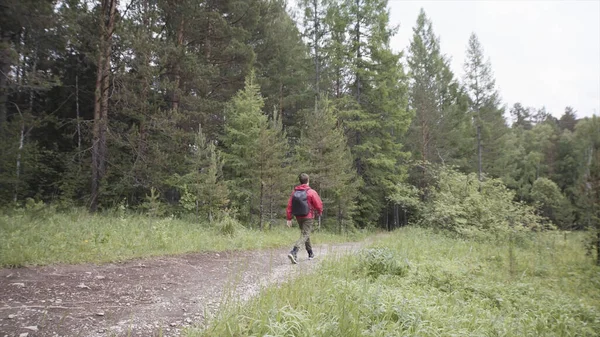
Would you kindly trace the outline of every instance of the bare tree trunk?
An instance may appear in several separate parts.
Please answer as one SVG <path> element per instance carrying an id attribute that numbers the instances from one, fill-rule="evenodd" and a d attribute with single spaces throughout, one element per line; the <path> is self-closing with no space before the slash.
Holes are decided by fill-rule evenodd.
<path id="1" fill-rule="evenodd" d="M 318 9 L 318 0 L 313 0 L 314 24 L 313 31 L 314 35 L 313 37 L 314 47 L 315 79 L 315 115 L 318 110 L 318 104 L 320 92 L 319 84 L 320 82 L 319 54 L 319 32 Z"/>
<path id="2" fill-rule="evenodd" d="M 14 196 L 13 200 L 16 204 L 18 197 L 20 178 L 21 156 L 24 145 L 25 133 L 25 122 L 22 115 L 21 116 L 21 125 L 19 145 L 16 164 L 16 176 Z"/>
<path id="3" fill-rule="evenodd" d="M 207 24 L 205 40 L 205 58 L 208 63 L 210 63 L 210 59 L 212 55 L 212 40 L 211 42 L 213 26 L 211 20 L 211 14 L 213 11 L 213 2 L 209 0 L 207 2 L 206 0 L 207 18 Z"/>
<path id="4" fill-rule="evenodd" d="M 106 157 L 106 135 L 108 119 L 108 97 L 110 64 L 110 60 L 112 48 L 112 39 L 114 28 L 116 9 L 118 0 L 103 0 L 102 5 L 102 19 L 100 30 L 101 46 L 98 58 L 98 66 L 95 93 L 94 116 L 92 151 L 92 182 L 90 206 L 90 211 L 96 211 L 98 206 L 98 196 L 101 182 L 105 173 Z"/>
<path id="5" fill-rule="evenodd" d="M 263 229 L 263 204 L 264 186 L 265 185 L 261 178 L 260 198 L 259 211 L 259 227 L 262 232 Z"/>
<path id="6" fill-rule="evenodd" d="M 338 208 L 337 215 L 340 234 L 343 232 L 343 218 L 342 209 L 341 205 L 342 203 L 341 199 L 338 199 Z"/>
<path id="7" fill-rule="evenodd" d="M 25 122 L 24 117 L 21 112 L 17 104 L 15 104 L 18 110 L 19 114 L 21 118 L 21 126 L 19 142 L 19 146 L 17 155 L 16 168 L 16 174 L 15 191 L 13 200 L 16 204 L 18 198 L 19 187 L 20 181 L 21 161 L 24 145 L 26 133 L 25 128 Z M 34 89 L 30 86 L 29 93 L 29 113 L 33 114 Z M 37 52 L 34 52 L 32 70 L 32 76 L 35 76 L 37 69 Z"/>
<path id="8" fill-rule="evenodd" d="M 597 261 L 596 261 L 598 266 L 600 266 L 600 230 L 598 230 L 596 243 L 597 257 Z"/>
<path id="9" fill-rule="evenodd" d="M 360 22 L 361 22 L 360 11 L 360 0 L 356 0 L 357 11 L 356 26 L 355 24 L 356 31 L 356 35 L 355 37 L 357 49 L 356 48 L 357 62 L 357 69 L 360 69 L 361 65 L 361 61 L 362 57 L 360 43 L 360 31 L 361 27 Z M 356 98 L 358 103 L 361 104 L 361 82 L 360 75 L 357 71 L 356 76 Z"/>
<path id="10" fill-rule="evenodd" d="M 76 104 L 76 113 L 77 127 L 78 143 L 77 147 L 78 151 L 79 162 L 80 166 L 82 161 L 81 144 L 82 143 L 81 130 L 80 109 L 79 102 L 79 90 L 78 79 L 78 75 L 76 75 L 75 82 L 76 98 L 75 96 Z"/>
<path id="11" fill-rule="evenodd" d="M 478 156 L 478 172 L 479 188 L 478 186 L 479 192 L 481 192 L 482 172 L 482 155 L 481 134 L 481 129 L 480 125 L 477 125 L 477 136 Z"/>
<path id="12" fill-rule="evenodd" d="M 283 88 L 283 84 L 281 81 L 280 85 L 279 96 L 279 112 L 281 120 L 282 121 L 284 120 L 283 109 L 284 111 Z"/>
<path id="13" fill-rule="evenodd" d="M 10 63 L 10 48 L 6 48 L 11 45 L 10 44 L 8 32 L 2 31 L 0 34 L 0 44 L 6 46 L 6 47 L 2 49 L 2 53 L 0 55 L 0 128 L 6 122 L 7 118 L 8 88 L 8 75 L 10 71 L 11 64 Z"/>
<path id="14" fill-rule="evenodd" d="M 174 87 L 172 97 L 172 108 L 175 112 L 179 109 L 180 101 L 180 97 L 179 90 L 181 78 L 179 60 L 174 60 L 176 61 L 174 72 L 175 70 L 174 81 Z M 183 46 L 184 32 L 184 27 L 185 21 L 182 16 L 179 26 L 177 34 L 177 48 L 182 50 Z"/>

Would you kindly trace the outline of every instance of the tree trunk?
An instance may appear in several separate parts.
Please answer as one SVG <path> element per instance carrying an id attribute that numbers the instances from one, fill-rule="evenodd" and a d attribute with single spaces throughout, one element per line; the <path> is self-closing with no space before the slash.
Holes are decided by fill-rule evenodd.
<path id="1" fill-rule="evenodd" d="M 21 156 L 24 145 L 25 133 L 25 122 L 22 115 L 21 116 L 21 126 L 18 151 L 16 165 L 16 176 L 14 196 L 13 200 L 16 204 L 18 197 L 20 178 Z"/>
<path id="2" fill-rule="evenodd" d="M 98 206 L 98 196 L 102 179 L 105 173 L 106 159 L 106 136 L 108 120 L 108 93 L 110 76 L 110 60 L 112 48 L 112 39 L 114 28 L 116 9 L 118 0 L 103 0 L 102 5 L 102 19 L 100 30 L 100 49 L 98 59 L 98 64 L 95 93 L 94 118 L 92 149 L 92 182 L 90 206 L 90 211 L 95 212 Z"/>
<path id="3" fill-rule="evenodd" d="M 6 122 L 7 118 L 8 88 L 8 74 L 9 74 L 11 65 L 9 61 L 10 48 L 7 47 L 11 45 L 10 44 L 8 33 L 3 30 L 0 34 L 0 45 L 6 46 L 1 50 L 0 59 L 0 128 Z"/>
<path id="4" fill-rule="evenodd" d="M 338 210 L 337 215 L 340 234 L 343 232 L 343 221 L 342 206 L 341 208 L 342 203 L 341 199 L 338 199 Z"/>
<path id="5" fill-rule="evenodd" d="M 479 124 L 477 127 L 477 136 L 478 156 L 478 172 L 479 188 L 478 186 L 479 192 L 481 192 L 482 172 L 482 155 L 481 134 L 481 128 Z"/>
<path id="6" fill-rule="evenodd" d="M 75 80 L 75 94 L 76 110 L 77 132 L 77 147 L 78 151 L 79 165 L 81 165 L 82 161 L 81 142 L 82 144 L 81 129 L 80 111 L 79 100 L 79 94 L 78 75 L 76 75 Z"/>
<path id="7" fill-rule="evenodd" d="M 355 24 L 356 34 L 355 39 L 356 43 L 357 69 L 360 69 L 361 65 L 361 61 L 362 57 L 360 45 L 360 31 L 361 27 L 360 22 L 361 22 L 360 11 L 360 0 L 356 0 L 357 11 L 356 18 L 356 26 Z M 357 70 L 356 77 L 356 98 L 359 106 L 361 102 L 361 82 L 360 75 Z"/>
<path id="8" fill-rule="evenodd" d="M 597 255 L 597 265 L 600 266 L 600 230 L 598 230 L 596 243 Z"/>
<path id="9" fill-rule="evenodd" d="M 260 197 L 259 210 L 259 227 L 262 232 L 263 229 L 263 204 L 264 186 L 264 181 L 263 183 L 261 179 Z"/>
<path id="10" fill-rule="evenodd" d="M 284 107 L 284 102 L 283 89 L 284 87 L 282 82 L 280 83 L 279 98 L 279 112 L 281 120 L 282 122 L 284 119 L 284 111 L 283 113 Z"/>
<path id="11" fill-rule="evenodd" d="M 179 90 L 181 78 L 179 60 L 175 60 L 174 79 L 174 87 L 172 95 L 172 108 L 175 112 L 179 109 L 180 101 L 180 97 Z M 185 21 L 182 16 L 181 18 L 177 34 L 177 49 L 181 51 L 183 47 L 184 33 L 184 27 Z"/>
<path id="12" fill-rule="evenodd" d="M 319 35 L 318 28 L 319 30 L 318 13 L 318 0 L 313 0 L 314 24 L 313 31 L 314 35 L 313 39 L 314 47 L 315 79 L 315 115 L 318 110 L 318 103 L 320 92 L 319 84 L 320 80 L 319 57 Z"/>

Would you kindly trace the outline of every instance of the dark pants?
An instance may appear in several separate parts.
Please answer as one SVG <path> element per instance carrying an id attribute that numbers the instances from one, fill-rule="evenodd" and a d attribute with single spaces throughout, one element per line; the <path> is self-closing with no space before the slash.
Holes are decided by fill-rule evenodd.
<path id="1" fill-rule="evenodd" d="M 312 248 L 310 239 L 310 235 L 312 227 L 314 220 L 313 218 L 297 218 L 301 232 L 301 236 L 299 240 L 295 243 L 294 248 L 299 249 L 304 245 L 308 253 L 312 253 Z"/>

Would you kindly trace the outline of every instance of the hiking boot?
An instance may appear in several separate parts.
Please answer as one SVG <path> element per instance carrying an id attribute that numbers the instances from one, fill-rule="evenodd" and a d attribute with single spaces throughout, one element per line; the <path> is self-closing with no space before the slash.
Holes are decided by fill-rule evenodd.
<path id="1" fill-rule="evenodd" d="M 292 263 L 293 264 L 297 264 L 297 252 L 298 250 L 295 246 L 290 253 L 289 252 L 288 257 Z"/>

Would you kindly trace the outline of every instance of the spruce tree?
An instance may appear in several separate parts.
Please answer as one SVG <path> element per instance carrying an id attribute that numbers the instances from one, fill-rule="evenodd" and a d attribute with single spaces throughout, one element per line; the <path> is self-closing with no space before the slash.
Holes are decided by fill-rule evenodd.
<path id="1" fill-rule="evenodd" d="M 177 188 L 183 192 L 180 204 L 188 211 L 195 212 L 198 217 L 201 214 L 207 217 L 210 223 L 214 217 L 221 208 L 227 204 L 228 191 L 224 181 L 222 172 L 223 164 L 222 156 L 216 148 L 214 142 L 208 141 L 202 131 L 200 126 L 193 145 L 189 147 L 189 153 L 186 157 L 184 169 L 186 173 L 182 175 L 175 174 L 173 181 Z"/>
<path id="2" fill-rule="evenodd" d="M 289 147 L 280 114 L 277 109 L 274 109 L 267 123 L 262 123 L 260 131 L 260 137 L 258 141 L 259 153 L 257 160 L 258 169 L 257 176 L 260 181 L 259 227 L 263 230 L 268 222 L 269 228 L 276 222 L 275 219 L 283 219 L 285 215 L 283 210 L 287 204 L 287 197 L 291 179 L 289 162 L 287 155 L 289 152 Z"/>
<path id="3" fill-rule="evenodd" d="M 266 114 L 262 112 L 264 102 L 259 90 L 253 71 L 246 79 L 245 88 L 237 93 L 227 105 L 225 131 L 223 139 L 225 156 L 225 174 L 230 186 L 232 205 L 237 208 L 242 219 L 263 229 L 265 214 L 272 218 L 277 200 L 283 199 L 283 187 L 287 178 L 284 171 L 285 165 L 284 158 L 288 151 L 281 122 L 278 118 L 273 118 L 271 124 Z"/>
<path id="4" fill-rule="evenodd" d="M 330 223 L 335 222 L 339 232 L 347 229 L 352 223 L 351 217 L 356 207 L 356 197 L 359 192 L 360 183 L 353 165 L 353 160 L 343 130 L 337 120 L 335 108 L 328 99 L 323 99 L 319 102 L 317 111 L 312 109 L 305 111 L 304 116 L 305 124 L 298 144 L 296 148 L 296 163 L 293 167 L 299 171 L 306 172 L 311 177 L 311 187 L 319 193 L 324 205 L 324 223 Z M 326 221 L 332 218 L 332 222 Z"/>
<path id="5" fill-rule="evenodd" d="M 353 156 L 356 170 L 364 182 L 358 197 L 356 222 L 362 227 L 375 225 L 378 219 L 383 219 L 387 196 L 391 194 L 395 185 L 404 179 L 404 171 L 399 162 L 404 156 L 399 138 L 406 130 L 409 118 L 406 108 L 406 94 L 407 82 L 400 59 L 401 55 L 392 51 L 390 47 L 390 40 L 397 30 L 389 26 L 389 13 L 386 0 L 369 0 L 351 1 L 347 0 L 335 9 L 342 12 L 336 16 L 347 24 L 348 36 L 347 47 L 340 51 L 347 50 L 347 70 L 345 80 L 346 96 L 341 98 L 336 102 Z"/>

